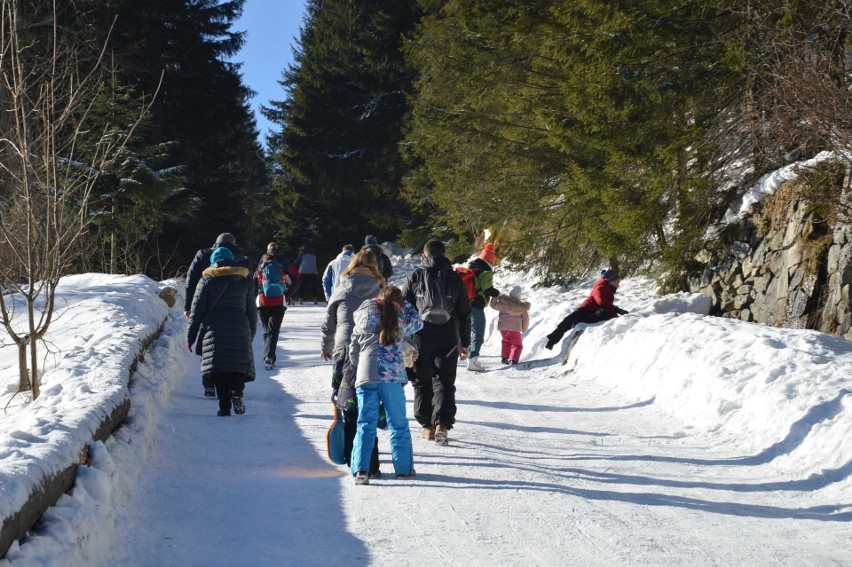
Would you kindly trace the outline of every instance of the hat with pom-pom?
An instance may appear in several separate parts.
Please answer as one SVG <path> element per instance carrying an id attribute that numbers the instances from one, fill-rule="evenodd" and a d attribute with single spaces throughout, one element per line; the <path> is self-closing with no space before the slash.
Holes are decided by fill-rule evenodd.
<path id="1" fill-rule="evenodd" d="M 490 264 L 495 264 L 496 260 L 495 248 L 493 243 L 486 243 L 479 257 Z"/>

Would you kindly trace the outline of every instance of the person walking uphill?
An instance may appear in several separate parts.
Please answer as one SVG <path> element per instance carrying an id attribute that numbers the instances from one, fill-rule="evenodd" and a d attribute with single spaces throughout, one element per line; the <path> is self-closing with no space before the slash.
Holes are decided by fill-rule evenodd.
<path id="1" fill-rule="evenodd" d="M 469 264 L 468 268 L 474 272 L 474 286 L 476 293 L 471 301 L 471 321 L 472 321 L 470 350 L 467 369 L 471 371 L 485 371 L 479 360 L 480 350 L 484 342 L 486 321 L 484 310 L 493 297 L 500 296 L 499 291 L 493 287 L 493 273 L 492 268 L 496 260 L 494 244 L 486 243 L 480 256 Z"/>
<path id="2" fill-rule="evenodd" d="M 390 440 L 393 465 L 397 477 L 415 477 L 412 443 L 406 413 L 406 401 L 403 387 L 408 380 L 404 364 L 402 343 L 405 337 L 413 335 L 424 326 L 419 314 L 410 303 L 403 300 L 403 295 L 398 288 L 392 286 L 382 290 L 377 297 L 364 302 L 354 315 L 355 326 L 350 345 L 350 364 L 345 371 L 344 382 L 354 382 L 357 394 L 359 413 L 357 428 L 351 459 L 351 470 L 357 484 L 369 484 L 368 472 L 371 460 L 369 447 L 374 446 L 380 403 L 384 406 L 390 431 Z"/>
<path id="3" fill-rule="evenodd" d="M 313 248 L 306 245 L 301 247 L 298 255 L 294 262 L 298 267 L 299 277 L 301 283 L 297 293 L 300 305 L 305 299 L 313 299 L 314 303 L 317 303 L 319 296 L 319 280 L 317 264 L 317 258 Z"/>
<path id="4" fill-rule="evenodd" d="M 393 274 L 393 267 L 390 259 L 379 244 L 375 236 L 371 235 L 367 235 L 365 238 L 365 243 L 361 250 L 369 250 L 376 256 L 377 264 L 379 268 L 379 271 L 387 282 Z"/>
<path id="5" fill-rule="evenodd" d="M 502 337 L 501 362 L 505 364 L 517 364 L 523 349 L 522 334 L 528 330 L 529 324 L 529 315 L 530 303 L 521 299 L 521 289 L 518 285 L 511 289 L 509 296 L 501 295 L 491 301 L 490 306 L 499 312 L 498 321 L 498 328 Z"/>
<path id="6" fill-rule="evenodd" d="M 416 335 L 419 341 L 419 354 L 415 369 L 412 373 L 412 384 L 414 388 L 414 416 L 423 429 L 422 436 L 442 445 L 447 444 L 448 430 L 452 429 L 456 417 L 455 384 L 458 359 L 464 360 L 468 354 L 471 330 L 470 303 L 465 284 L 446 256 L 446 248 L 442 241 L 429 240 L 423 248 L 423 264 L 410 273 L 402 289 L 404 299 L 415 306 L 424 322 L 423 329 Z"/>
<path id="7" fill-rule="evenodd" d="M 343 370 L 349 363 L 349 346 L 354 326 L 354 313 L 367 300 L 375 297 L 386 283 L 379 273 L 374 255 L 368 250 L 362 250 L 353 257 L 348 267 L 343 272 L 328 303 L 325 320 L 321 327 L 322 337 L 321 353 L 324 360 L 334 360 L 332 375 L 332 388 L 337 397 L 337 405 L 343 414 L 344 426 L 344 452 L 346 465 L 351 465 L 352 448 L 357 429 L 358 407 L 354 383 L 343 383 Z M 377 438 L 372 451 L 369 475 L 374 478 L 380 476 Z"/>
<path id="8" fill-rule="evenodd" d="M 261 322 L 264 332 L 264 363 L 267 370 L 273 369 L 276 361 L 276 349 L 279 337 L 281 324 L 287 308 L 284 304 L 286 290 L 291 284 L 291 280 L 284 270 L 283 266 L 277 261 L 273 255 L 268 252 L 262 256 L 262 258 L 255 275 L 257 282 L 257 304 Z"/>
<path id="9" fill-rule="evenodd" d="M 354 247 L 350 244 L 345 244 L 336 258 L 328 264 L 323 274 L 322 281 L 324 293 L 327 301 L 329 301 L 333 293 L 333 291 L 341 275 L 349 265 L 354 255 Z"/>
<path id="10" fill-rule="evenodd" d="M 237 265 L 229 248 L 219 247 L 211 255 L 211 266 L 205 269 L 193 299 L 187 330 L 187 347 L 202 356 L 202 376 L 214 383 L 219 403 L 218 416 L 231 416 L 231 403 L 236 414 L 246 413 L 243 395 L 245 382 L 253 381 L 255 376 L 252 347 L 252 341 L 256 333 L 257 317 L 254 281 L 249 278 L 250 272 L 245 266 Z"/>
<path id="11" fill-rule="evenodd" d="M 199 249 L 189 267 L 185 282 L 185 301 L 184 310 L 185 316 L 189 318 L 196 289 L 205 269 L 211 265 L 211 256 L 215 250 L 221 247 L 226 248 L 231 252 L 237 264 L 249 268 L 249 260 L 237 247 L 234 235 L 226 232 L 219 235 L 212 247 Z M 211 398 L 216 397 L 215 388 L 213 384 L 203 378 L 204 395 Z"/>
<path id="12" fill-rule="evenodd" d="M 563 319 L 556 328 L 547 337 L 546 349 L 551 350 L 563 337 L 565 333 L 579 323 L 594 323 L 614 318 L 628 312 L 615 306 L 614 301 L 615 293 L 620 283 L 620 278 L 617 272 L 612 269 L 602 271 L 602 277 L 595 283 L 589 296 L 582 302 L 578 308 Z"/>

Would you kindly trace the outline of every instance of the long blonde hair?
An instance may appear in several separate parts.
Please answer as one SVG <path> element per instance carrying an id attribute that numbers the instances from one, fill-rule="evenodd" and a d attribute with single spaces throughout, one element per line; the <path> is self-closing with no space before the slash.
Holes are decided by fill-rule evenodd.
<path id="1" fill-rule="evenodd" d="M 373 277 L 379 281 L 382 287 L 386 286 L 386 281 L 379 271 L 376 256 L 369 250 L 362 250 L 354 255 L 348 266 L 341 275 L 348 275 L 355 271 L 359 267 L 363 267 L 367 268 Z"/>

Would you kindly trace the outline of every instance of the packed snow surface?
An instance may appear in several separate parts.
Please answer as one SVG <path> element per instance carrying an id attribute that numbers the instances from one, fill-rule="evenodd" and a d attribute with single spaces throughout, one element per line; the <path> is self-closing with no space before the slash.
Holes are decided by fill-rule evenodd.
<path id="1" fill-rule="evenodd" d="M 320 358 L 319 326 L 324 316 L 324 304 L 294 306 L 287 310 L 278 349 L 279 368 L 263 372 L 246 389 L 246 415 L 217 418 L 217 402 L 203 398 L 197 357 L 184 349 L 184 317 L 176 306 L 133 378 L 131 418 L 109 441 L 93 445 L 90 464 L 79 468 L 77 487 L 53 507 L 27 539 L 14 545 L 0 565 L 220 566 L 233 565 L 725 565 L 852 565 L 852 343 L 812 331 L 779 329 L 708 316 L 709 300 L 697 295 L 657 296 L 650 279 L 625 279 L 615 301 L 630 313 L 612 321 L 576 329 L 583 333 L 565 358 L 573 333 L 552 352 L 543 349 L 546 334 L 589 293 L 593 279 L 569 287 L 534 288 L 535 274 L 498 269 L 494 285 L 505 292 L 519 284 L 533 309 L 520 366 L 501 366 L 496 312 L 488 310 L 487 340 L 481 358 L 489 373 L 468 372 L 460 363 L 457 382 L 458 416 L 446 448 L 424 440 L 408 406 L 415 453 L 416 479 L 395 479 L 390 461 L 387 432 L 379 431 L 383 478 L 357 487 L 348 471 L 325 458 L 325 433 L 331 421 L 331 366 Z M 144 328 L 154 281 L 93 275 L 64 281 L 63 297 L 88 297 L 90 288 L 108 289 L 115 296 L 77 309 L 78 327 L 56 323 L 56 330 L 101 337 L 78 344 L 57 334 L 58 366 L 45 374 L 42 399 L 27 406 L 11 406 L 1 421 L 0 497 L 4 512 L 15 497 L 5 486 L 21 459 L 34 459 L 49 470 L 53 431 L 85 407 L 102 403 L 95 393 L 102 367 L 129 365 L 126 351 L 110 341 L 135 341 L 124 331 Z M 7 400 L 16 382 L 15 353 L 3 347 L 0 357 Z M 397 284 L 417 261 L 412 257 L 394 256 Z M 262 335 L 254 343 L 256 366 L 261 369 Z"/>

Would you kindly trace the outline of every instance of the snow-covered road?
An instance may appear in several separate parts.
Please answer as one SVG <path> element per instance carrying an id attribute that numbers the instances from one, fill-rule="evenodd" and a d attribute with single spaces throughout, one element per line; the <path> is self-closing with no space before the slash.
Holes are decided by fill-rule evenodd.
<path id="1" fill-rule="evenodd" d="M 325 455 L 325 433 L 330 421 L 330 366 L 319 357 L 319 328 L 325 307 L 304 305 L 287 310 L 279 346 L 279 370 L 258 372 L 258 379 L 246 387 L 246 416 L 216 417 L 217 403 L 203 398 L 197 366 L 175 386 L 146 461 L 144 474 L 116 519 L 110 566 L 340 565 L 750 565 L 852 565 L 852 503 L 813 506 L 807 494 L 815 485 L 772 474 L 751 451 L 698 432 L 661 411 L 653 399 L 619 398 L 617 391 L 561 368 L 502 369 L 479 375 L 458 369 L 458 421 L 446 448 L 422 440 L 413 421 L 416 479 L 394 479 L 388 453 L 387 432 L 380 431 L 379 444 L 385 478 L 357 488 L 344 468 L 330 464 Z M 496 339 L 486 346 L 482 360 L 497 368 Z M 259 333 L 254 348 L 259 363 L 262 339 Z"/>

